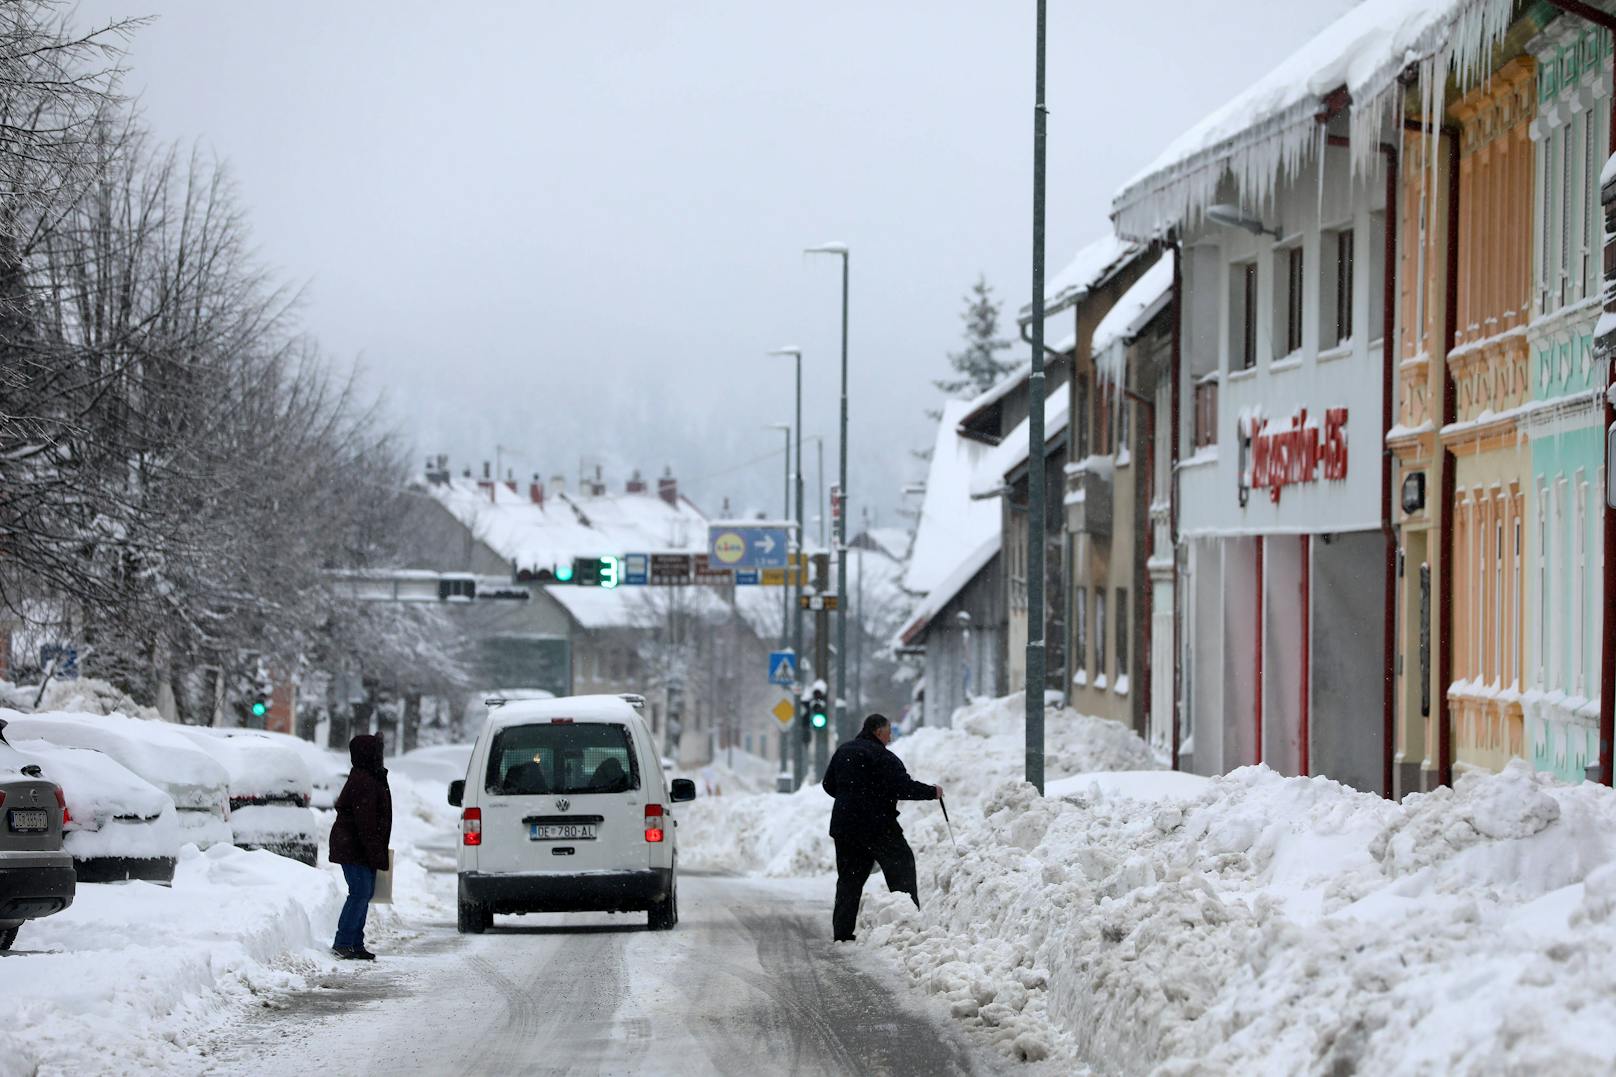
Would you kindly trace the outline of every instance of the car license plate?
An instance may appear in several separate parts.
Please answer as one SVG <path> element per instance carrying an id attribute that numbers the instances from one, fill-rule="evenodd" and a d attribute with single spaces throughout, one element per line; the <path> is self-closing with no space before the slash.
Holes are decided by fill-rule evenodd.
<path id="1" fill-rule="evenodd" d="M 596 836 L 596 824 L 530 824 L 530 840 L 540 841 L 563 840 L 593 840 Z"/>
<path id="2" fill-rule="evenodd" d="M 47 811 L 43 809 L 14 809 L 9 812 L 9 827 L 14 832 L 43 832 L 49 829 L 49 820 Z"/>

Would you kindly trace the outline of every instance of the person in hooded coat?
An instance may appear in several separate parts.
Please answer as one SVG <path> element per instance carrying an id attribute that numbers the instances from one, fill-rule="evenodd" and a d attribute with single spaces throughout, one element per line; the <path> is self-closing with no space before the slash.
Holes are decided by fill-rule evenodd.
<path id="1" fill-rule="evenodd" d="M 898 822 L 897 800 L 942 800 L 942 787 L 912 780 L 900 759 L 887 749 L 892 737 L 891 723 L 883 714 L 868 715 L 858 736 L 837 748 L 822 777 L 821 788 L 835 799 L 829 830 L 835 845 L 838 877 L 833 915 L 833 936 L 836 941 L 852 941 L 862 890 L 875 864 L 879 862 L 890 891 L 908 893 L 919 908 L 915 859 Z"/>
<path id="2" fill-rule="evenodd" d="M 376 884 L 377 872 L 388 868 L 388 852 L 392 820 L 392 804 L 386 769 L 383 765 L 384 747 L 382 736 L 360 734 L 351 739 L 349 748 L 353 768 L 335 803 L 336 817 L 329 838 L 329 862 L 342 866 L 349 892 L 338 921 L 333 950 L 344 959 L 374 960 L 375 956 L 364 947 L 364 928 Z"/>

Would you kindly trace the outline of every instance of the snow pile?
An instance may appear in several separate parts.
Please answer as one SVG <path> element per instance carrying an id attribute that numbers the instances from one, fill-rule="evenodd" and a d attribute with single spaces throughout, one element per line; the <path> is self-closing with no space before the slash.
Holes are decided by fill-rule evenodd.
<path id="1" fill-rule="evenodd" d="M 155 709 L 141 705 L 119 689 L 104 680 L 93 678 L 54 679 L 47 685 L 36 709 L 33 701 L 39 693 L 38 685 L 16 685 L 0 681 L 0 705 L 25 712 L 37 710 L 43 712 L 65 711 L 100 715 L 121 714 L 144 720 L 162 721 L 162 717 Z"/>
<path id="2" fill-rule="evenodd" d="M 0 1036 L 0 1073 L 193 1072 L 206 1067 L 195 1046 L 220 1025 L 237 1018 L 243 1008 L 268 1006 L 275 995 L 301 989 L 336 964 L 328 949 L 345 892 L 340 870 L 324 861 L 312 868 L 271 853 L 219 845 L 203 853 L 184 846 L 171 888 L 145 883 L 79 884 L 74 905 L 60 914 L 24 923 L 0 984 L 0 1002 L 12 1016 Z M 453 854 L 458 812 L 445 803 L 442 787 L 390 772 L 393 799 L 394 904 L 371 908 L 366 944 L 386 955 L 397 940 L 417 933 L 425 922 L 446 922 L 452 917 L 455 880 Z M 334 813 L 321 811 L 322 847 Z"/>
<path id="3" fill-rule="evenodd" d="M 916 840 L 925 910 L 879 891 L 866 897 L 860 936 L 894 956 L 918 985 L 1016 1057 L 1098 1061 L 1119 1072 L 1609 1072 L 1616 1063 L 1616 969 L 1601 958 L 1616 942 L 1616 794 L 1591 784 L 1563 787 L 1518 761 L 1499 775 L 1466 775 L 1455 788 L 1393 804 L 1322 778 L 1284 778 L 1260 766 L 1210 780 L 1177 775 L 1084 776 L 1054 788 L 1075 790 L 1065 797 L 1040 798 L 1025 783 L 1004 782 L 982 804 L 982 816 L 960 827 L 960 851 Z"/>
<path id="4" fill-rule="evenodd" d="M 253 1004 L 269 992 L 300 987 L 322 964 L 306 950 L 326 947 L 341 903 L 341 891 L 328 873 L 264 852 L 247 852 L 222 844 L 201 853 L 187 846 L 170 888 L 141 882 L 110 885 L 80 885 L 74 905 L 58 915 L 25 923 L 0 985 L 0 995 L 11 1018 L 0 1035 L 0 1054 L 7 1072 L 54 1074 L 168 1069 L 196 1064 L 183 1045 L 238 1005 Z"/>
<path id="5" fill-rule="evenodd" d="M 680 862 L 691 868 L 782 877 L 832 873 L 835 869 L 834 847 L 827 833 L 832 800 L 816 785 L 808 785 L 794 794 L 704 797 L 678 808 Z M 982 803 L 999 785 L 1024 775 L 1025 711 L 1022 694 L 973 703 L 955 712 L 953 728 L 928 727 L 893 741 L 892 748 L 916 780 L 943 786 L 954 825 L 980 816 Z M 1148 770 L 1162 766 L 1149 747 L 1122 724 L 1051 707 L 1046 718 L 1046 772 L 1053 777 L 1103 770 Z M 949 845 L 942 812 L 931 802 L 900 803 L 900 816 L 915 848 Z"/>
<path id="6" fill-rule="evenodd" d="M 676 770 L 675 776 L 689 778 L 695 782 L 699 797 L 774 792 L 779 768 L 774 762 L 740 749 L 722 749 L 715 761 L 691 771 Z"/>

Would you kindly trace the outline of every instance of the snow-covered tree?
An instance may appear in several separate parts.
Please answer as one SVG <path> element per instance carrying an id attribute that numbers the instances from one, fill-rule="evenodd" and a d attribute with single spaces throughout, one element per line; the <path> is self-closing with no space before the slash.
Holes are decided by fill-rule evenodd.
<path id="1" fill-rule="evenodd" d="M 983 276 L 979 277 L 963 300 L 964 348 L 947 356 L 955 376 L 934 381 L 935 386 L 949 396 L 973 396 L 986 390 L 1003 378 L 1015 365 L 999 356 L 1011 348 L 1011 342 L 1000 337 L 998 326 L 1003 303 L 994 299 L 992 289 Z"/>

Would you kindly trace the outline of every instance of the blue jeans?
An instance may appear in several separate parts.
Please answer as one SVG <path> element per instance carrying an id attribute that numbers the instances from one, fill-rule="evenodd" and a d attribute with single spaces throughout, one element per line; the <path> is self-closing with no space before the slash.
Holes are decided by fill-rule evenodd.
<path id="1" fill-rule="evenodd" d="M 334 945 L 335 949 L 364 949 L 364 928 L 368 913 L 368 907 L 374 894 L 377 874 L 375 869 L 359 865 L 343 864 L 342 869 L 349 891 L 339 918 Z"/>

